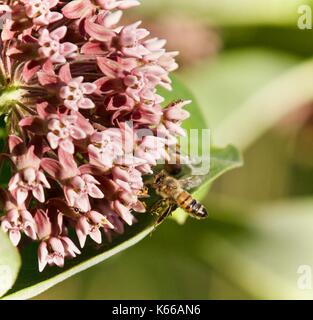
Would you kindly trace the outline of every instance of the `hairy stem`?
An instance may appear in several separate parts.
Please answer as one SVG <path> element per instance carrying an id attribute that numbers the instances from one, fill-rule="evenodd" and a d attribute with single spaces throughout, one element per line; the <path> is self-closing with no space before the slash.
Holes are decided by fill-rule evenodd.
<path id="1" fill-rule="evenodd" d="M 22 91 L 18 86 L 9 86 L 11 87 L 4 88 L 0 90 L 0 116 L 4 114 L 6 114 L 10 112 L 10 108 L 16 104 L 21 98 L 23 89 Z"/>

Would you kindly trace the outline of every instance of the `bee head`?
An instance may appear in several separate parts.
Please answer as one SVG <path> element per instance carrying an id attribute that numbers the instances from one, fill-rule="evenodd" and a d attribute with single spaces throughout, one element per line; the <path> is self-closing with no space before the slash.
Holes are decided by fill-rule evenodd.
<path id="1" fill-rule="evenodd" d="M 165 175 L 163 171 L 160 172 L 160 173 L 156 175 L 154 182 L 154 183 L 156 186 L 160 186 L 163 182 L 166 175 Z"/>

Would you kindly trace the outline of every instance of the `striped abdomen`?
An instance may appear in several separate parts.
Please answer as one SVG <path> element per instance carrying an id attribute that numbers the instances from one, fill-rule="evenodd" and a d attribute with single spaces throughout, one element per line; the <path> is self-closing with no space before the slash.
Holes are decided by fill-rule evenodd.
<path id="1" fill-rule="evenodd" d="M 176 201 L 178 206 L 195 218 L 200 219 L 206 218 L 208 215 L 207 211 L 206 211 L 205 207 L 196 200 L 187 192 L 183 190 L 177 197 Z"/>

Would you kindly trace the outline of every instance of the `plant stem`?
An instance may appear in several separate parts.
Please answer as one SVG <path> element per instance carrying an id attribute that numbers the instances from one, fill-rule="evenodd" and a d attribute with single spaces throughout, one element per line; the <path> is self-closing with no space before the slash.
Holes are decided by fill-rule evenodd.
<path id="1" fill-rule="evenodd" d="M 0 115 L 2 115 L 7 113 L 10 111 L 10 107 L 14 106 L 20 99 L 22 94 L 22 90 L 19 87 L 15 86 L 11 86 L 0 90 Z"/>

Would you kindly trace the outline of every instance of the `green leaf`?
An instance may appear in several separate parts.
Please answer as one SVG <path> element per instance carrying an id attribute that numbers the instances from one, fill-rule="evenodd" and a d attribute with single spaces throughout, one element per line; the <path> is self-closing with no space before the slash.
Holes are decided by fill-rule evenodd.
<path id="1" fill-rule="evenodd" d="M 22 267 L 18 278 L 13 287 L 3 299 L 25 299 L 33 297 L 71 276 L 103 261 L 124 250 L 135 244 L 154 231 L 155 225 L 156 217 L 149 214 L 149 207 L 159 199 L 151 197 L 147 203 L 148 207 L 147 213 L 143 214 L 137 214 L 138 223 L 131 227 L 127 227 L 124 234 L 115 238 L 110 244 L 106 242 L 99 246 L 91 241 L 87 243 L 81 255 L 74 259 L 66 262 L 65 267 L 61 269 L 56 267 L 49 267 L 39 274 L 37 263 L 37 248 L 38 244 L 34 242 L 26 246 L 21 250 L 22 262 Z M 223 173 L 242 164 L 241 159 L 239 154 L 234 147 L 230 146 L 224 149 L 213 148 L 211 154 L 212 158 L 211 169 L 207 176 L 204 177 L 202 189 L 207 187 L 210 183 Z M 185 124 L 187 128 L 207 128 L 197 105 L 195 103 L 188 108 L 191 113 L 191 120 Z M 174 80 L 174 90 L 167 98 L 168 102 L 173 99 L 181 98 L 186 99 L 190 99 L 192 95 L 176 80 Z"/>
<path id="2" fill-rule="evenodd" d="M 9 289 L 11 289 L 17 277 L 21 264 L 21 260 L 18 251 L 12 244 L 7 235 L 0 230 L 0 297 L 4 295 Z"/>

